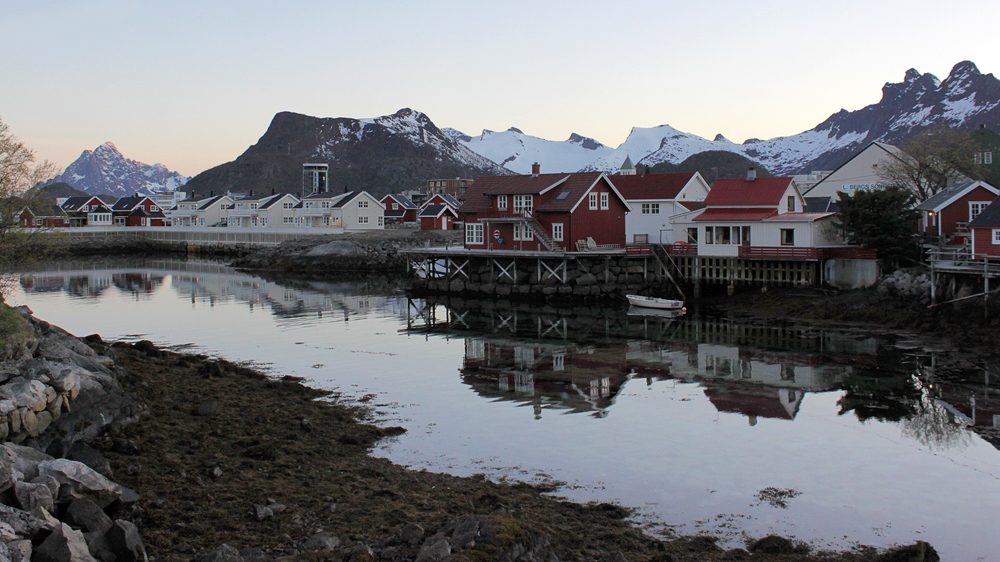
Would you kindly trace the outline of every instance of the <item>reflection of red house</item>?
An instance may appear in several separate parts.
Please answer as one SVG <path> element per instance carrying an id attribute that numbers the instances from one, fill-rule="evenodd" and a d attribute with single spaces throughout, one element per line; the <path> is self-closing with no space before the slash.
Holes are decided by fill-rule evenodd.
<path id="1" fill-rule="evenodd" d="M 456 211 L 450 205 L 437 204 L 424 207 L 420 212 L 419 219 L 420 217 L 421 230 L 447 230 L 451 229 L 458 217 Z"/>
<path id="2" fill-rule="evenodd" d="M 968 233 L 968 225 L 1000 194 L 1000 190 L 982 181 L 975 181 L 960 184 L 944 189 L 916 207 L 923 215 L 918 224 L 918 231 L 922 234 L 949 238 L 949 243 L 960 244 L 964 242 Z"/>
<path id="3" fill-rule="evenodd" d="M 417 222 L 418 206 L 405 196 L 390 194 L 382 198 L 380 202 L 385 206 L 385 210 L 384 215 L 387 223 L 394 221 L 399 222 L 410 223 Z"/>
<path id="4" fill-rule="evenodd" d="M 625 241 L 625 214 L 630 210 L 628 204 L 604 174 L 600 172 L 540 174 L 536 164 L 532 175 L 482 177 L 478 179 L 465 194 L 459 212 L 466 229 L 465 248 L 541 251 L 563 249 L 576 250 L 576 242 L 591 239 L 598 245 L 623 245 Z"/>
<path id="5" fill-rule="evenodd" d="M 756 423 L 757 418 L 766 418 L 794 420 L 805 392 L 797 389 L 777 388 L 749 384 L 706 381 L 703 384 L 705 394 L 719 412 L 723 412 L 740 414 L 748 417 L 752 426 Z"/>

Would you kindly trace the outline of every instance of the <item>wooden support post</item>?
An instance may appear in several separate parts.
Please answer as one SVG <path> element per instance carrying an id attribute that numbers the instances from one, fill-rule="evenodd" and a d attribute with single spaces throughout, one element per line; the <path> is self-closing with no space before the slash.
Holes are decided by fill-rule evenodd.
<path id="1" fill-rule="evenodd" d="M 930 263 L 930 268 L 931 284 L 930 293 L 931 301 L 932 305 L 936 303 L 936 288 L 935 265 L 935 261 L 932 259 Z"/>
<path id="2" fill-rule="evenodd" d="M 983 305 L 984 309 L 984 318 L 988 318 L 988 305 L 989 283 L 989 263 L 988 259 L 984 254 L 984 301 Z"/>

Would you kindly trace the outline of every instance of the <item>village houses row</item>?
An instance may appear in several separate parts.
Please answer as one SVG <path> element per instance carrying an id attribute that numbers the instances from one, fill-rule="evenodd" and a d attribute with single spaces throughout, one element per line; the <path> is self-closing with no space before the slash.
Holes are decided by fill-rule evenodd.
<path id="1" fill-rule="evenodd" d="M 346 231 L 381 229 L 391 224 L 418 225 L 425 230 L 451 230 L 464 224 L 466 250 L 569 252 L 660 244 L 670 253 L 721 257 L 815 259 L 825 257 L 870 257 L 871 253 L 849 253 L 835 226 L 837 194 L 880 188 L 879 167 L 892 160 L 908 158 L 898 147 L 874 141 L 833 171 L 790 177 L 762 178 L 750 169 L 745 178 L 719 179 L 711 187 L 699 173 L 639 174 L 628 157 L 616 175 L 592 172 L 542 174 L 537 162 L 529 175 L 492 176 L 477 179 L 427 180 L 426 191 L 387 195 L 378 200 L 366 191 L 326 192 L 326 164 L 305 164 L 302 194 L 276 193 L 265 196 L 232 193 L 187 199 L 180 191 L 124 198 L 111 205 L 94 196 L 63 199 L 51 215 L 39 216 L 26 209 L 21 221 L 24 226 L 69 227 L 96 226 L 148 227 L 165 226 L 247 228 L 342 229 Z M 984 181 L 961 181 L 918 204 L 921 217 L 915 231 L 942 244 L 970 247 L 975 254 L 1000 256 L 1000 204 L 994 204 L 1000 189 Z M 992 149 L 974 154 L 977 164 L 993 165 Z M 1000 136 L 981 127 L 987 146 L 1000 144 Z"/>

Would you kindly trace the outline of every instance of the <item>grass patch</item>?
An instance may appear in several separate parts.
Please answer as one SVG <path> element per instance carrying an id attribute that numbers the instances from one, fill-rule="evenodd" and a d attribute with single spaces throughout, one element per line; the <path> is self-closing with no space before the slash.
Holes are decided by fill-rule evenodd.
<path id="1" fill-rule="evenodd" d="M 0 302 L 0 360 L 8 359 L 19 350 L 25 347 L 34 334 L 31 324 L 15 309 Z"/>

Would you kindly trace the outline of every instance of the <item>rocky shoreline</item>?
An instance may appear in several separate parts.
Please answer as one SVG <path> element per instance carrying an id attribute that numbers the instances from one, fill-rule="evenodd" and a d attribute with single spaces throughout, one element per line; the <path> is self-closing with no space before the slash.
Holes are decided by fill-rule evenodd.
<path id="1" fill-rule="evenodd" d="M 722 549 L 712 537 L 702 536 L 660 540 L 646 535 L 628 519 L 629 510 L 609 504 L 574 504 L 549 496 L 546 486 L 495 483 L 481 476 L 465 478 L 407 469 L 368 454 L 373 444 L 405 430 L 372 426 L 373 405 L 307 387 L 293 377 L 270 377 L 231 362 L 160 349 L 148 342 L 108 344 L 95 335 L 79 340 L 21 310 L 32 336 L 3 360 L 6 385 L 35 388 L 27 379 L 53 389 L 62 405 L 45 390 L 45 412 L 60 411 L 45 431 L 23 427 L 25 412 L 40 408 L 43 394 L 15 394 L 22 425 L 15 430 L 7 414 L 8 438 L 21 441 L 0 446 L 0 466 L 10 467 L 10 484 L 1 495 L 0 521 L 19 522 L 3 539 L 10 560 L 50 560 L 256 562 L 304 560 L 387 561 L 503 560 L 507 561 L 610 560 L 832 560 L 843 561 L 938 560 L 932 546 L 920 543 L 884 552 L 864 547 L 841 553 L 813 552 L 806 546 L 781 537 L 765 537 L 740 548 Z"/>

